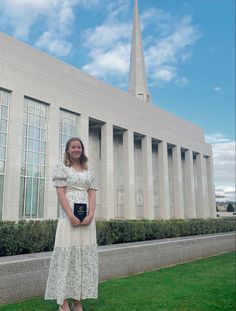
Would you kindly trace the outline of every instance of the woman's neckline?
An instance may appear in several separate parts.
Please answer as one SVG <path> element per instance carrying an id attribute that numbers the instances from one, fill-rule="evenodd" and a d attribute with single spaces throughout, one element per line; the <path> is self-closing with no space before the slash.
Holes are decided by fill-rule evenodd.
<path id="1" fill-rule="evenodd" d="M 85 172 L 84 168 L 83 170 L 77 170 L 75 167 L 71 166 L 71 168 L 75 171 L 79 173 L 84 173 Z"/>

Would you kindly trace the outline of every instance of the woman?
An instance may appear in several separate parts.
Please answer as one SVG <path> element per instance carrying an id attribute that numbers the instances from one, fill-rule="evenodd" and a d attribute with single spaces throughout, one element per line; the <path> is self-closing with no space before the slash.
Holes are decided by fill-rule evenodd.
<path id="1" fill-rule="evenodd" d="M 49 273 L 45 295 L 45 299 L 56 299 L 59 306 L 59 311 L 69 311 L 70 309 L 67 299 L 73 298 L 72 311 L 83 311 L 81 303 L 81 299 L 92 298 L 97 298 L 98 293 L 98 263 L 96 235 L 96 229 L 94 216 L 96 203 L 95 196 L 96 189 L 93 176 L 87 166 L 87 159 L 82 141 L 78 138 L 72 138 L 68 140 L 65 148 L 64 163 L 58 164 L 54 170 L 53 177 L 54 186 L 56 187 L 58 199 L 61 206 L 55 241 L 55 245 L 51 260 Z M 85 203 L 87 206 L 87 215 L 82 222 L 74 215 L 74 203 Z"/>

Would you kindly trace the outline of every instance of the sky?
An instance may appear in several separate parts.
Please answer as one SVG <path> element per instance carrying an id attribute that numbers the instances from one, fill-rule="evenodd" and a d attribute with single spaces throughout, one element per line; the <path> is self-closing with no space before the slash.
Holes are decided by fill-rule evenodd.
<path id="1" fill-rule="evenodd" d="M 153 104 L 195 124 L 204 129 L 206 142 L 212 144 L 216 193 L 223 195 L 229 200 L 235 200 L 235 42 L 235 0 L 139 0 L 138 5 L 141 22 L 147 78 Z M 0 31 L 17 38 L 22 41 L 94 76 L 127 92 L 129 72 L 131 38 L 134 0 L 0 0 Z"/>

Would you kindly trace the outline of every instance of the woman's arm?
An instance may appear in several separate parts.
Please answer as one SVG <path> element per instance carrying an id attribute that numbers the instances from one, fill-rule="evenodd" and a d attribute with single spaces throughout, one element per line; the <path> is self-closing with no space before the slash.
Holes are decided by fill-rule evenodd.
<path id="1" fill-rule="evenodd" d="M 76 227 L 77 226 L 81 225 L 81 224 L 80 220 L 76 217 L 70 207 L 68 200 L 66 196 L 66 187 L 56 187 L 58 199 L 61 206 L 65 212 L 70 221 L 71 225 Z"/>
<path id="2" fill-rule="evenodd" d="M 93 218 L 95 213 L 96 203 L 96 191 L 93 189 L 89 189 L 88 192 L 88 198 L 89 210 L 89 214 L 85 218 L 82 223 L 84 225 L 89 225 L 91 222 Z"/>

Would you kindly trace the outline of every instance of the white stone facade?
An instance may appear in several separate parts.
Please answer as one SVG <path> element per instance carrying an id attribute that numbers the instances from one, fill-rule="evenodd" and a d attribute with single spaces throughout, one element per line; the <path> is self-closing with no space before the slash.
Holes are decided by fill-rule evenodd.
<path id="1" fill-rule="evenodd" d="M 47 105 L 46 150 L 43 209 L 35 218 L 56 218 L 58 208 L 56 194 L 51 182 L 52 169 L 59 159 L 59 134 L 60 108 L 78 114 L 78 135 L 84 143 L 99 189 L 97 197 L 97 218 L 110 219 L 117 218 L 134 219 L 143 218 L 147 219 L 192 218 L 197 217 L 202 218 L 215 217 L 214 187 L 212 161 L 212 147 L 204 142 L 204 133 L 202 129 L 155 106 L 94 78 L 81 71 L 6 35 L 0 33 L 0 91 L 8 94 L 9 106 L 7 139 L 5 160 L 6 166 L 2 174 L 5 182 L 2 186 L 3 200 L 0 214 L 2 219 L 15 220 L 28 217 L 20 212 L 21 191 L 20 180 L 22 173 L 22 158 L 25 97 Z"/>

